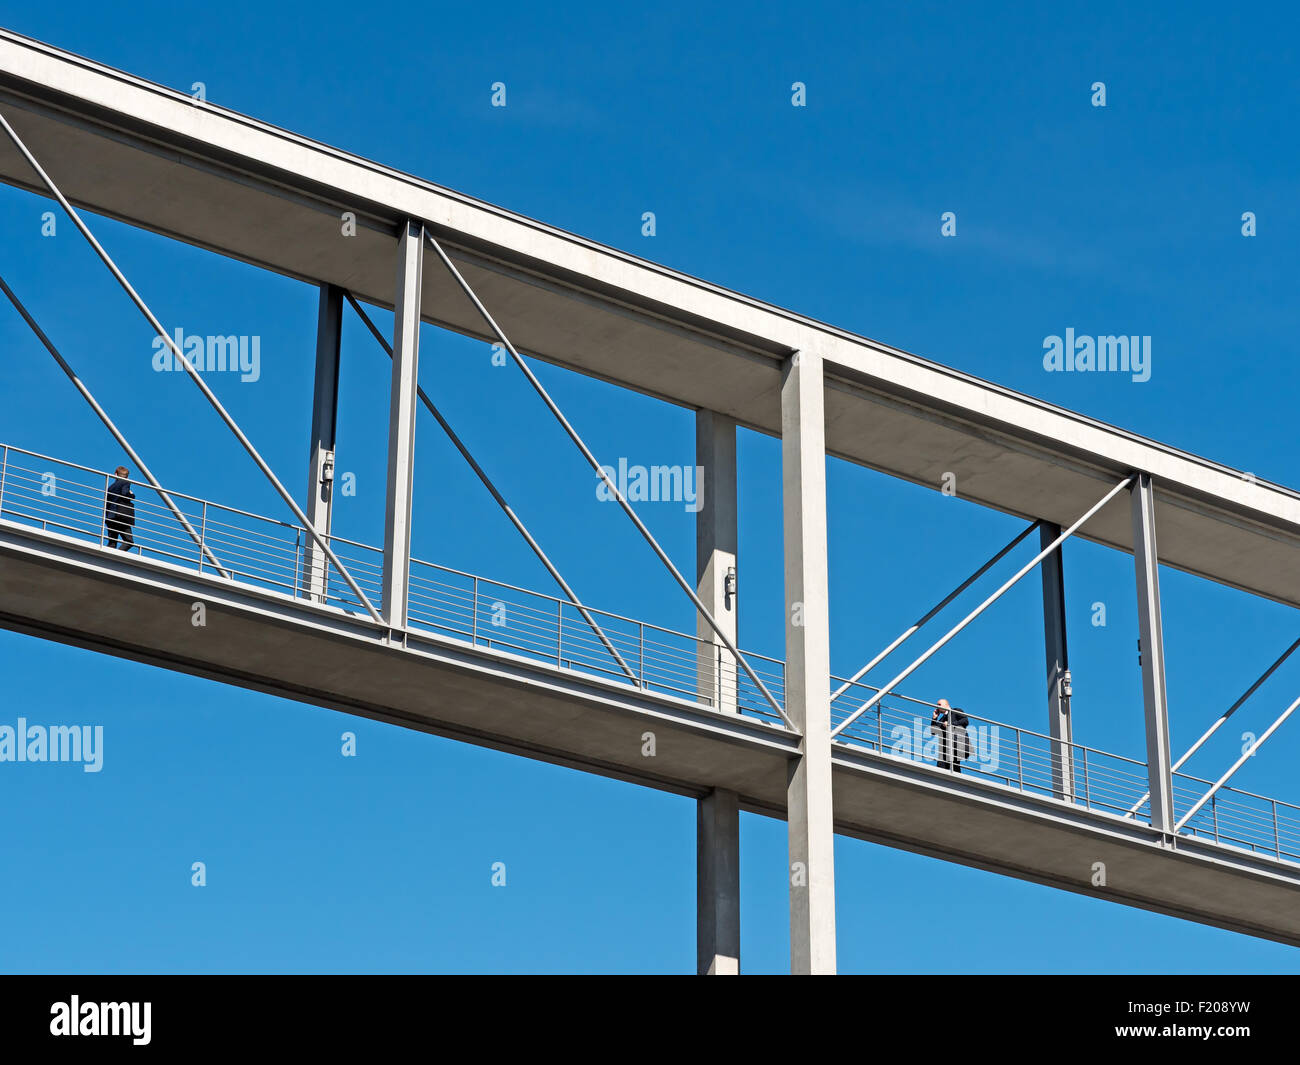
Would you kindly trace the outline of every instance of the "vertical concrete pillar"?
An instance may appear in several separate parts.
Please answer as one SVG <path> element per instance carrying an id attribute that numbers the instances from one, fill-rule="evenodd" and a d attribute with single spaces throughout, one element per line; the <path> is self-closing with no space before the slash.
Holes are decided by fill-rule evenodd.
<path id="1" fill-rule="evenodd" d="M 1152 826 L 1172 836 L 1175 822 L 1173 802 L 1167 698 L 1159 585 L 1153 486 L 1150 474 L 1138 474 L 1131 490 L 1132 521 L 1137 591 L 1151 817 Z"/>
<path id="2" fill-rule="evenodd" d="M 736 421 L 716 413 L 702 410 L 696 415 L 696 458 L 697 474 L 696 553 L 697 595 L 734 644 L 738 633 L 736 596 L 729 589 L 728 574 L 734 574 L 737 560 L 737 517 Z M 739 973 L 740 937 L 739 812 L 736 792 L 717 788 L 697 803 L 697 972 L 703 975 L 735 975 Z M 701 616 L 698 620 L 697 675 L 700 701 L 725 712 L 737 713 L 737 665 L 714 631 Z"/>
<path id="3" fill-rule="evenodd" d="M 395 315 L 391 385 L 383 573 L 383 617 L 394 628 L 405 627 L 407 620 L 407 601 L 411 532 L 414 444 L 417 402 L 418 356 L 424 230 L 420 224 L 409 222 L 404 225 L 399 239 L 395 299 Z"/>
<path id="4" fill-rule="evenodd" d="M 834 974 L 836 967 L 835 909 L 829 683 L 828 581 L 825 465 L 824 378 L 821 356 L 799 351 L 785 364 L 782 387 L 782 448 L 784 560 L 786 611 L 785 710 L 802 735 L 799 757 L 792 763 L 788 783 L 791 972 L 797 974 Z"/>
<path id="5" fill-rule="evenodd" d="M 1074 801 L 1074 781 L 1070 698 L 1067 691 L 1068 655 L 1062 546 L 1045 557 L 1041 566 L 1043 595 L 1048 719 L 1051 753 L 1053 790 L 1056 797 Z M 1044 550 L 1061 535 L 1060 525 L 1044 522 L 1040 527 L 1040 546 Z"/>
<path id="6" fill-rule="evenodd" d="M 328 538 L 331 530 L 334 464 L 337 423 L 337 403 L 339 382 L 343 293 L 336 285 L 321 285 L 319 301 L 307 503 L 306 515 L 313 528 Z M 310 536 L 305 547 L 303 588 L 315 601 L 324 601 L 328 585 L 328 559 Z"/>
<path id="7" fill-rule="evenodd" d="M 739 858 L 739 811 L 737 793 L 726 789 L 715 789 L 697 803 L 697 972 L 701 975 L 738 975 L 740 962 L 740 881 Z"/>
<path id="8" fill-rule="evenodd" d="M 734 573 L 737 561 L 737 512 L 736 421 L 716 413 L 700 410 L 696 417 L 697 506 L 696 527 L 697 594 L 732 642 L 736 643 L 738 631 L 736 597 L 728 592 L 728 576 Z M 697 663 L 701 701 L 724 711 L 737 712 L 737 665 L 710 625 L 701 616 L 697 618 Z"/>

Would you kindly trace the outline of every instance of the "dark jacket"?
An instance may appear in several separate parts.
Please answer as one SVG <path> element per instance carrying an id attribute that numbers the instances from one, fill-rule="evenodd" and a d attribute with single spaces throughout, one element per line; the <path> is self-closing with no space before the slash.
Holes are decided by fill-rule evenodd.
<path id="1" fill-rule="evenodd" d="M 127 480 L 119 478 L 112 483 L 107 490 L 105 509 L 106 522 L 129 526 L 134 524 L 135 517 L 134 502 L 135 497 Z"/>
<path id="2" fill-rule="evenodd" d="M 941 711 L 931 719 L 930 730 L 939 739 L 939 745 L 935 760 L 942 765 L 957 763 L 970 758 L 973 752 L 968 733 L 969 717 L 960 710 L 954 710 L 950 713 Z"/>

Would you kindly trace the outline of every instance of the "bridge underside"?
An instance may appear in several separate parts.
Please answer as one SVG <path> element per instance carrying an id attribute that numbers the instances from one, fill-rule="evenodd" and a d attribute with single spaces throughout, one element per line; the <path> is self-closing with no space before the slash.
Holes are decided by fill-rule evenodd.
<path id="1" fill-rule="evenodd" d="M 736 791 L 745 809 L 784 819 L 789 765 L 797 750 L 797 738 L 775 726 L 431 635 L 409 636 L 406 646 L 386 642 L 369 620 L 160 563 L 111 553 L 73 539 L 0 521 L 0 627 L 688 796 L 723 787 Z M 1148 826 L 890 757 L 840 747 L 835 751 L 833 781 L 837 832 L 1027 880 L 1300 946 L 1300 910 L 1294 903 L 1300 869 L 1208 843 L 1179 837 L 1176 848 L 1164 847 Z M 191 625 L 193 602 L 206 604 L 206 626 Z M 655 733 L 655 756 L 643 756 L 645 732 Z M 1096 885 L 1097 863 L 1104 863 L 1105 884 Z"/>

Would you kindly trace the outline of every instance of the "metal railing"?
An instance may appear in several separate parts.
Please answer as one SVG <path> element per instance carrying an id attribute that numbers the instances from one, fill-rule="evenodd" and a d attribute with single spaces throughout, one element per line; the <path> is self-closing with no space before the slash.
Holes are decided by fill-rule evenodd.
<path id="1" fill-rule="evenodd" d="M 1300 806 L 1237 789 L 1222 787 L 1183 828 L 1181 832 L 1300 864 Z M 1179 817 L 1209 789 L 1211 782 L 1180 772 L 1173 775 L 1175 818 Z"/>
<path id="2" fill-rule="evenodd" d="M 597 625 L 630 669 L 630 678 L 580 611 L 570 601 L 413 558 L 409 581 L 409 626 L 486 648 L 547 662 L 555 666 L 785 726 L 758 687 L 717 642 L 587 607 Z M 168 496 L 199 535 L 196 541 L 151 486 L 130 481 L 135 494 L 131 552 L 298 598 L 310 599 L 354 615 L 367 611 L 300 526 L 167 489 Z M 1045 734 L 969 713 L 969 757 L 959 760 L 960 772 L 1022 792 L 1071 801 L 1099 813 L 1124 817 L 1148 790 L 1146 763 L 1075 743 L 1068 745 L 1068 765 L 1062 768 L 1062 746 Z M 114 536 L 106 511 L 110 473 L 7 445 L 0 445 L 0 518 L 94 541 L 106 550 Z M 1184 827 L 1182 833 L 1300 864 L 1300 806 L 1224 786 Z M 930 729 L 934 703 L 891 692 L 840 732 L 836 743 L 957 770 L 945 747 L 945 735 Z M 382 550 L 334 535 L 329 545 L 372 603 L 382 605 Z M 880 692 L 877 687 L 832 676 L 832 726 L 840 725 Z M 747 663 L 783 707 L 786 669 L 780 660 L 743 651 Z M 1173 786 L 1176 817 L 1204 794 L 1211 782 L 1176 772 Z M 1135 815 L 1149 819 L 1149 803 L 1142 802 Z"/>
<path id="3" fill-rule="evenodd" d="M 752 716 L 784 726 L 762 692 L 722 646 L 707 640 L 604 611 L 587 609 L 635 675 L 629 678 L 576 606 L 570 601 L 412 558 L 410 567 L 409 626 L 444 634 L 487 648 L 511 652 L 653 691 Z M 299 526 L 167 489 L 167 494 L 199 535 L 192 537 L 149 484 L 128 481 L 135 496 L 129 534 L 131 552 L 353 612 L 364 613 L 364 607 Z M 0 445 L 0 517 L 87 539 L 120 550 L 127 543 L 107 511 L 108 489 L 115 479 L 110 473 L 7 445 Z M 382 606 L 382 550 L 333 535 L 327 542 L 373 604 Z M 750 667 L 779 701 L 783 699 L 784 663 L 745 652 Z"/>
<path id="4" fill-rule="evenodd" d="M 1094 811 L 1123 818 L 1142 800 L 1135 813 L 1140 819 L 1150 820 L 1146 763 L 1077 743 L 1064 745 L 1045 734 L 968 713 L 969 754 L 953 771 L 996 782 L 1019 791 L 1068 801 Z M 1182 829 L 1182 833 L 1300 864 L 1300 806 L 1225 787 Z M 957 745 L 950 735 L 930 725 L 936 704 L 892 692 L 840 733 L 838 741 L 909 761 L 953 767 L 947 744 Z M 833 723 L 846 719 L 880 689 L 832 676 L 832 689 L 848 685 L 831 707 Z M 1174 776 L 1175 817 L 1180 815 L 1207 791 L 1211 782 L 1177 772 Z"/>
<path id="5" fill-rule="evenodd" d="M 197 543 L 149 484 L 129 480 L 134 497 L 130 524 L 115 521 L 107 511 L 108 489 L 116 478 L 112 474 L 7 445 L 0 445 L 0 517 L 92 540 L 106 547 L 194 568 L 294 596 L 305 594 L 304 571 L 308 533 L 298 526 L 168 489 L 166 493 L 200 537 Z M 326 603 L 354 611 L 362 606 L 341 578 L 327 581 Z M 378 595 L 379 579 L 368 573 L 369 582 L 357 576 L 367 595 Z M 374 550 L 353 544 L 359 557 Z"/>
<path id="6" fill-rule="evenodd" d="M 631 681 L 578 609 L 567 600 L 413 558 L 410 565 L 409 624 L 490 648 L 544 660 L 563 668 L 583 672 L 781 724 L 760 690 L 740 671 L 725 648 L 703 639 L 587 606 L 588 611 L 635 676 Z M 782 663 L 745 651 L 747 661 L 778 700 L 783 698 L 784 670 Z"/>

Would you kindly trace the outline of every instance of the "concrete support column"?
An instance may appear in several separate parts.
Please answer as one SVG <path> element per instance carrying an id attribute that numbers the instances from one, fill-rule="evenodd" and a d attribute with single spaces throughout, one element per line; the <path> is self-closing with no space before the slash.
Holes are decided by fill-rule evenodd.
<path id="1" fill-rule="evenodd" d="M 802 735 L 799 757 L 792 763 L 788 783 L 791 972 L 797 974 L 833 974 L 836 969 L 835 909 L 829 683 L 829 643 L 823 363 L 819 355 L 799 351 L 785 364 L 782 387 L 782 450 L 784 558 L 786 612 L 785 710 Z"/>
<path id="2" fill-rule="evenodd" d="M 1067 688 L 1068 655 L 1062 546 L 1046 557 L 1041 564 L 1044 616 L 1044 625 L 1049 734 L 1051 738 L 1053 791 L 1057 798 L 1074 801 L 1074 780 L 1070 699 Z M 1044 550 L 1061 535 L 1060 525 L 1044 522 L 1040 527 L 1040 546 Z"/>
<path id="3" fill-rule="evenodd" d="M 740 880 L 739 857 L 739 810 L 737 793 L 726 789 L 715 789 L 697 803 L 697 972 L 701 975 L 738 975 L 740 970 Z"/>
<path id="4" fill-rule="evenodd" d="M 716 413 L 700 410 L 696 417 L 696 463 L 699 477 L 696 522 L 697 595 L 735 645 L 738 631 L 736 596 L 729 591 L 728 577 L 734 573 L 737 561 L 737 510 L 736 421 Z M 737 712 L 737 664 L 709 624 L 700 615 L 697 619 L 697 667 L 701 701 L 727 712 Z"/>
<path id="5" fill-rule="evenodd" d="M 736 597 L 727 578 L 736 571 L 738 536 L 737 521 L 736 421 L 714 412 L 701 410 L 696 415 L 696 454 L 697 476 L 696 553 L 697 595 L 734 644 L 738 633 Z M 740 949 L 739 801 L 735 791 L 717 789 L 698 802 L 697 829 L 697 972 L 703 975 L 738 975 Z M 698 620 L 697 675 L 700 701 L 725 712 L 737 713 L 737 665 L 712 628 L 700 616 Z"/>
<path id="6" fill-rule="evenodd" d="M 1173 801 L 1164 652 L 1158 575 L 1153 486 L 1150 474 L 1138 474 L 1131 491 L 1132 520 L 1137 591 L 1150 798 L 1151 825 L 1172 836 L 1175 822 Z"/>
<path id="7" fill-rule="evenodd" d="M 404 225 L 399 239 L 395 299 L 395 314 L 391 384 L 383 577 L 383 617 L 393 628 L 404 628 L 407 621 L 407 601 L 411 532 L 414 444 L 417 402 L 418 357 L 424 230 L 420 224 L 409 222 Z"/>
<path id="8" fill-rule="evenodd" d="M 340 363 L 343 291 L 335 285 L 321 285 L 319 302 L 306 516 L 313 527 L 327 538 L 331 532 L 334 465 L 337 423 L 337 405 Z M 324 602 L 328 589 L 328 560 L 315 541 L 309 538 L 305 548 L 303 588 L 315 601 Z"/>

